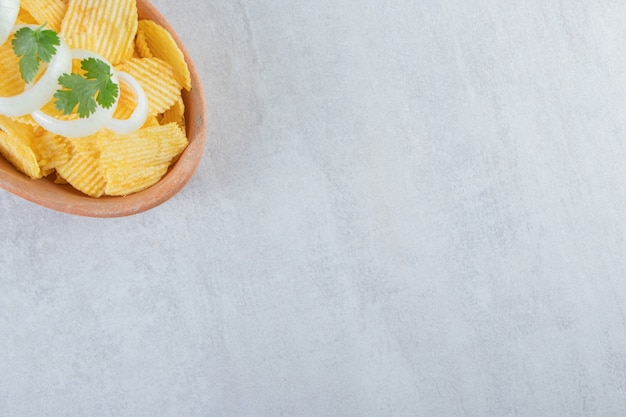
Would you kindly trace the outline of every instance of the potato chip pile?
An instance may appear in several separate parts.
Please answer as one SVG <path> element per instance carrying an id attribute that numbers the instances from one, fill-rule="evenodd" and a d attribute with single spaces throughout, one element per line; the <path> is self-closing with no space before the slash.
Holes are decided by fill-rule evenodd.
<path id="1" fill-rule="evenodd" d="M 33 179 L 54 175 L 57 183 L 68 183 L 78 190 L 92 197 L 128 195 L 148 188 L 160 180 L 187 146 L 182 89 L 191 90 L 190 72 L 181 51 L 168 31 L 154 21 L 138 19 L 136 0 L 21 0 L 17 24 L 43 24 L 59 33 L 71 48 L 79 48 L 96 52 L 111 62 L 115 69 L 126 72 L 134 77 L 144 90 L 149 104 L 148 117 L 142 128 L 130 134 L 118 134 L 104 128 L 90 137 L 68 138 L 50 133 L 37 124 L 30 115 L 15 117 L 0 116 L 0 153 L 19 170 Z M 0 48 L 0 96 L 12 96 L 24 91 L 24 83 L 19 76 L 18 60 L 11 47 L 11 41 L 6 41 Z M 136 103 L 134 93 L 125 83 L 120 83 L 120 99 L 114 114 L 117 119 L 126 119 L 132 114 Z M 41 110 L 58 118 L 77 116 L 63 116 L 51 102 Z"/>

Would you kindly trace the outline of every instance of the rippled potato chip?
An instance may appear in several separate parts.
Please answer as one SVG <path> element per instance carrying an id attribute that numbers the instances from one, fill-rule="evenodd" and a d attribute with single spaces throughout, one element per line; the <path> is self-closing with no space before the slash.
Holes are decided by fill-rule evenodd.
<path id="1" fill-rule="evenodd" d="M 144 128 L 149 127 L 159 126 L 161 124 L 156 116 L 149 116 L 146 120 L 146 121 L 142 127 Z"/>
<path id="2" fill-rule="evenodd" d="M 16 24 L 38 24 L 38 22 L 32 15 L 22 8 L 20 8 L 19 12 L 17 17 Z"/>
<path id="3" fill-rule="evenodd" d="M 69 184 L 57 171 L 55 174 L 55 176 L 54 183 L 64 185 Z"/>
<path id="4" fill-rule="evenodd" d="M 60 34 L 64 37 L 70 47 L 88 49 L 101 55 L 115 65 L 123 61 L 134 48 L 134 41 L 138 24 L 138 18 L 136 0 L 69 0 L 67 11 L 62 21 Z"/>
<path id="5" fill-rule="evenodd" d="M 124 196 L 144 190 L 157 183 L 167 172 L 169 167 L 169 163 L 164 163 L 156 166 L 143 167 L 139 170 L 129 166 L 111 168 L 106 171 L 106 183 L 105 194 L 112 196 Z"/>
<path id="6" fill-rule="evenodd" d="M 45 23 L 47 27 L 58 32 L 61 27 L 61 22 L 67 10 L 67 5 L 61 0 L 21 0 L 20 5 L 31 16 L 35 19 L 36 23 L 41 25 Z"/>
<path id="7" fill-rule="evenodd" d="M 5 97 L 13 96 L 19 94 L 24 91 L 25 84 L 21 77 L 19 70 L 19 60 L 14 53 L 10 42 L 6 41 L 4 44 L 0 45 L 0 78 L 2 82 L 0 82 L 0 96 Z"/>
<path id="8" fill-rule="evenodd" d="M 175 123 L 165 125 L 153 126 L 141 129 L 133 133 L 125 135 L 119 135 L 111 132 L 103 131 L 101 135 L 101 163 L 106 171 L 111 167 L 128 166 L 142 167 L 158 165 L 165 162 L 169 162 L 183 150 L 188 143 L 186 135 Z"/>
<path id="9" fill-rule="evenodd" d="M 67 140 L 71 145 L 73 150 L 80 153 L 87 154 L 100 154 L 101 145 L 102 141 L 100 132 L 96 133 L 96 134 L 89 136 L 77 138 L 68 138 Z"/>
<path id="10" fill-rule="evenodd" d="M 119 99 L 117 107 L 114 113 L 114 118 L 123 120 L 129 118 L 132 114 L 136 107 L 137 102 L 135 93 L 134 93 L 133 89 L 129 87 L 127 83 L 123 82 L 120 82 L 119 87 Z"/>
<path id="11" fill-rule="evenodd" d="M 153 56 L 148 45 L 145 35 L 145 33 L 138 28 L 138 30 L 135 41 L 135 57 L 140 58 L 152 58 Z"/>
<path id="12" fill-rule="evenodd" d="M 41 178 L 42 174 L 37 156 L 32 147 L 32 143 L 37 134 L 36 128 L 27 124 L 23 124 L 4 116 L 0 116 L 0 153 L 20 171 L 33 179 Z"/>
<path id="13" fill-rule="evenodd" d="M 131 134 L 121 135 L 105 130 L 86 138 L 67 139 L 46 134 L 43 141 L 49 141 L 49 150 L 41 159 L 40 164 L 47 169 L 54 167 L 62 180 L 67 182 L 80 191 L 95 198 L 105 195 L 122 196 L 143 190 L 155 184 L 166 174 L 171 163 L 184 149 L 189 144 L 185 134 L 174 122 L 166 125 L 155 125 L 143 128 Z"/>
<path id="14" fill-rule="evenodd" d="M 119 135 L 112 133 L 102 133 L 100 161 L 107 184 L 105 190 L 106 195 L 123 196 L 143 190 L 155 184 L 165 175 L 173 159 L 177 157 L 189 143 L 183 131 L 175 124 L 171 124 L 148 127 L 127 135 Z"/>
<path id="15" fill-rule="evenodd" d="M 73 151 L 70 143 L 66 138 L 46 131 L 43 131 L 33 142 L 33 147 L 39 156 L 39 165 L 42 171 L 42 175 L 45 176 L 49 175 L 54 172 L 55 168 L 62 164 L 67 163 L 71 157 Z"/>
<path id="16" fill-rule="evenodd" d="M 138 38 L 142 38 L 148 49 L 149 55 L 163 60 L 170 64 L 175 71 L 176 76 L 180 84 L 188 91 L 191 89 L 191 75 L 183 54 L 170 33 L 164 28 L 157 23 L 151 20 L 140 20 L 138 24 L 137 34 Z"/>
<path id="17" fill-rule="evenodd" d="M 106 183 L 97 153 L 87 153 L 73 152 L 68 161 L 57 166 L 56 171 L 62 178 L 78 190 L 92 197 L 98 198 L 104 195 Z"/>
<path id="18" fill-rule="evenodd" d="M 130 58 L 115 68 L 126 72 L 133 76 L 142 87 L 148 100 L 149 106 L 148 116 L 155 116 L 164 112 L 177 102 L 181 96 L 181 90 L 182 86 L 177 81 L 173 68 L 163 60 L 156 58 Z"/>
<path id="19" fill-rule="evenodd" d="M 20 137 L 9 134 L 3 131 L 0 131 L 0 152 L 16 169 L 34 179 L 41 178 L 42 174 L 36 156 L 30 147 L 23 142 Z"/>
<path id="20" fill-rule="evenodd" d="M 184 119 L 185 105 L 183 100 L 181 96 L 178 101 L 169 109 L 160 115 L 160 119 L 159 120 L 160 124 L 177 123 L 181 129 L 185 130 L 185 117 Z"/>

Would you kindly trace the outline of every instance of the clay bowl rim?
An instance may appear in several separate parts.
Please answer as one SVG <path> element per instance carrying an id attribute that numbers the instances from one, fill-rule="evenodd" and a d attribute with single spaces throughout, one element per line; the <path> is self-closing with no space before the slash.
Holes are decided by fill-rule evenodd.
<path id="1" fill-rule="evenodd" d="M 185 103 L 185 113 L 187 133 L 189 144 L 164 177 L 157 183 L 148 189 L 123 197 L 104 196 L 99 198 L 93 198 L 81 193 L 70 186 L 55 184 L 50 177 L 33 180 L 15 169 L 7 160 L 0 155 L 0 188 L 31 202 L 53 210 L 79 216 L 107 218 L 130 216 L 152 209 L 170 199 L 186 185 L 195 172 L 202 158 L 208 129 L 205 96 L 201 81 L 195 65 L 183 43 L 173 28 L 160 12 L 147 0 L 137 0 L 138 15 L 140 19 L 152 19 L 168 30 L 182 51 L 190 69 L 192 88 L 190 92 L 183 90 L 183 99 Z"/>

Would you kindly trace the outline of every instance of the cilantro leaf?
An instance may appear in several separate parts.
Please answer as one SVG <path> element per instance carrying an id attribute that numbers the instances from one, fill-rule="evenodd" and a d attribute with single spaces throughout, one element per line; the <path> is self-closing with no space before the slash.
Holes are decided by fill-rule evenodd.
<path id="1" fill-rule="evenodd" d="M 54 96 L 57 100 L 55 102 L 55 107 L 64 114 L 71 114 L 78 105 L 78 113 L 81 118 L 86 117 L 95 112 L 96 106 L 96 102 L 94 98 L 94 92 L 92 86 L 89 81 L 79 74 L 64 74 L 58 79 L 59 84 L 63 86 L 66 90 L 58 90 Z"/>
<path id="2" fill-rule="evenodd" d="M 60 46 L 60 40 L 58 35 L 55 31 L 48 29 L 44 29 L 46 23 L 35 29 L 28 27 L 23 27 L 16 31 L 12 44 L 15 55 L 20 58 L 19 65 L 22 78 L 26 83 L 32 82 L 38 73 L 41 62 L 48 63 L 56 52 L 56 46 Z"/>
<path id="3" fill-rule="evenodd" d="M 84 118 L 88 117 L 95 112 L 97 104 L 108 109 L 114 104 L 119 92 L 118 85 L 111 80 L 112 75 L 110 66 L 99 59 L 93 58 L 88 58 L 81 61 L 81 69 L 85 71 L 84 75 L 74 74 L 64 74 L 58 79 L 59 83 L 63 88 L 57 91 L 54 96 L 57 100 L 55 102 L 55 107 L 64 114 L 70 114 L 76 110 L 80 118 Z"/>

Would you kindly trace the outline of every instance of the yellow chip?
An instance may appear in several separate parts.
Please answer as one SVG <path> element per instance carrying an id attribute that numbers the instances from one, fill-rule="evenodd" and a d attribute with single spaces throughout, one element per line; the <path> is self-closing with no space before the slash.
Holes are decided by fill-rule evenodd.
<path id="1" fill-rule="evenodd" d="M 107 195 L 123 196 L 143 190 L 155 184 L 166 174 L 171 163 L 184 149 L 188 142 L 186 136 L 174 122 L 167 125 L 146 127 L 127 135 L 119 135 L 112 133 L 102 134 L 101 151 L 100 161 L 107 183 L 105 191 Z"/>
<path id="2" fill-rule="evenodd" d="M 11 135 L 21 137 L 25 144 L 31 146 L 37 135 L 41 132 L 41 128 L 28 125 L 15 120 L 12 118 L 6 116 L 0 115 L 0 129 Z"/>
<path id="3" fill-rule="evenodd" d="M 97 42 L 95 34 L 89 33 L 81 33 L 75 35 L 71 38 L 65 38 L 66 42 L 70 47 L 74 49 L 79 49 L 88 50 Z"/>
<path id="4" fill-rule="evenodd" d="M 161 115 L 159 120 L 160 124 L 176 123 L 180 126 L 182 130 L 185 130 L 185 118 L 184 120 L 185 105 L 181 96 L 180 98 L 171 108 L 166 111 Z"/>
<path id="5" fill-rule="evenodd" d="M 72 151 L 71 145 L 67 139 L 61 136 L 45 131 L 43 133 L 37 136 L 33 142 L 33 147 L 39 156 L 39 160 L 38 162 L 44 176 L 50 174 L 56 167 L 69 161 Z"/>
<path id="6" fill-rule="evenodd" d="M 92 197 L 96 198 L 101 197 L 104 193 L 106 185 L 106 181 L 99 163 L 99 157 L 97 153 L 82 153 L 74 152 L 68 161 L 57 166 L 56 171 L 62 178 L 78 190 Z"/>
<path id="7" fill-rule="evenodd" d="M 59 184 L 63 185 L 68 184 L 67 180 L 66 180 L 57 172 L 56 171 L 56 176 L 54 182 L 55 184 Z"/>
<path id="8" fill-rule="evenodd" d="M 12 46 L 10 41 L 8 41 L 1 45 L 0 46 L 0 80 L 0 96 L 5 97 L 14 96 L 24 91 L 25 84 L 21 77 L 19 69 L 19 60 L 13 51 Z"/>
<path id="9" fill-rule="evenodd" d="M 114 118 L 121 120 L 125 120 L 129 118 L 135 110 L 137 103 L 136 96 L 131 87 L 129 87 L 127 83 L 122 82 L 120 84 L 120 93 L 117 107 L 114 113 Z M 148 127 L 150 126 L 159 125 L 159 121 L 156 116 L 148 116 L 143 126 L 141 127 Z"/>
<path id="10" fill-rule="evenodd" d="M 123 59 L 124 61 L 130 59 L 134 57 L 135 48 L 134 41 L 129 47 L 126 52 Z"/>
<path id="11" fill-rule="evenodd" d="M 137 102 L 135 94 L 132 88 L 125 82 L 121 82 L 119 85 L 119 95 L 118 104 L 116 109 L 114 113 L 114 118 L 124 120 L 129 118 L 132 114 L 136 107 Z"/>
<path id="12" fill-rule="evenodd" d="M 158 126 L 160 125 L 158 118 L 155 116 L 151 116 L 147 118 L 143 126 L 141 127 L 144 128 Z"/>
<path id="13" fill-rule="evenodd" d="M 105 171 L 113 167 L 127 166 L 132 167 L 143 167 L 154 166 L 170 162 L 182 152 L 188 143 L 187 138 L 182 130 L 174 122 L 166 125 L 147 127 L 126 135 L 120 135 L 105 131 L 100 134 L 101 140 L 101 163 Z"/>
<path id="14" fill-rule="evenodd" d="M 32 118 L 32 116 L 27 114 L 22 116 L 11 117 L 11 119 L 17 122 L 29 125 L 35 127 L 39 126 L 37 122 Z"/>
<path id="15" fill-rule="evenodd" d="M 136 57 L 143 58 L 152 58 L 153 56 L 147 43 L 144 31 L 140 31 L 138 27 L 138 29 L 135 41 L 135 51 Z"/>
<path id="16" fill-rule="evenodd" d="M 138 24 L 137 35 L 137 39 L 144 39 L 151 56 L 164 60 L 174 68 L 176 76 L 180 84 L 188 91 L 191 89 L 191 78 L 189 69 L 182 52 L 169 32 L 157 23 L 151 20 L 140 20 Z"/>
<path id="17" fill-rule="evenodd" d="M 22 142 L 21 138 L 14 136 L 0 130 L 0 154 L 8 160 L 16 169 L 34 179 L 42 178 L 41 172 L 36 156 L 30 147 L 29 147 Z"/>
<path id="18" fill-rule="evenodd" d="M 68 138 L 67 140 L 71 145 L 74 152 L 86 154 L 99 154 L 102 140 L 101 141 L 100 132 L 96 133 L 96 134 L 84 137 L 76 138 Z"/>
<path id="19" fill-rule="evenodd" d="M 37 20 L 29 13 L 25 10 L 22 8 L 20 8 L 19 12 L 17 17 L 16 24 L 38 24 Z"/>
<path id="20" fill-rule="evenodd" d="M 132 167 L 126 166 L 111 168 L 106 171 L 105 176 L 107 183 L 105 190 L 105 195 L 116 196 L 124 196 L 144 190 L 155 184 L 166 174 L 169 167 L 169 163 L 164 163 L 156 166 L 142 167 L 139 169 Z"/>
<path id="21" fill-rule="evenodd" d="M 58 32 L 61 26 L 61 22 L 67 10 L 67 5 L 61 0 L 21 0 L 20 6 L 34 18 L 37 24 L 42 24 L 46 23 L 47 27 Z"/>
<path id="22" fill-rule="evenodd" d="M 119 63 L 126 58 L 129 50 L 133 51 L 138 22 L 136 0 L 118 0 L 114 1 L 108 0 L 70 0 L 66 13 L 62 21 L 60 34 L 64 37 L 70 47 L 88 49 L 101 55 L 107 59 L 114 65 Z"/>
<path id="23" fill-rule="evenodd" d="M 22 124 L 4 116 L 0 116 L 0 153 L 17 169 L 33 179 L 41 178 L 42 174 L 38 162 L 37 156 L 31 146 L 33 139 L 36 135 L 35 129 L 31 126 Z"/>
<path id="24" fill-rule="evenodd" d="M 181 96 L 181 86 L 176 80 L 173 68 L 163 60 L 156 58 L 131 58 L 117 67 L 118 70 L 124 71 L 133 76 L 142 87 L 148 100 L 149 108 L 148 116 L 155 116 L 167 110 L 178 101 Z"/>

